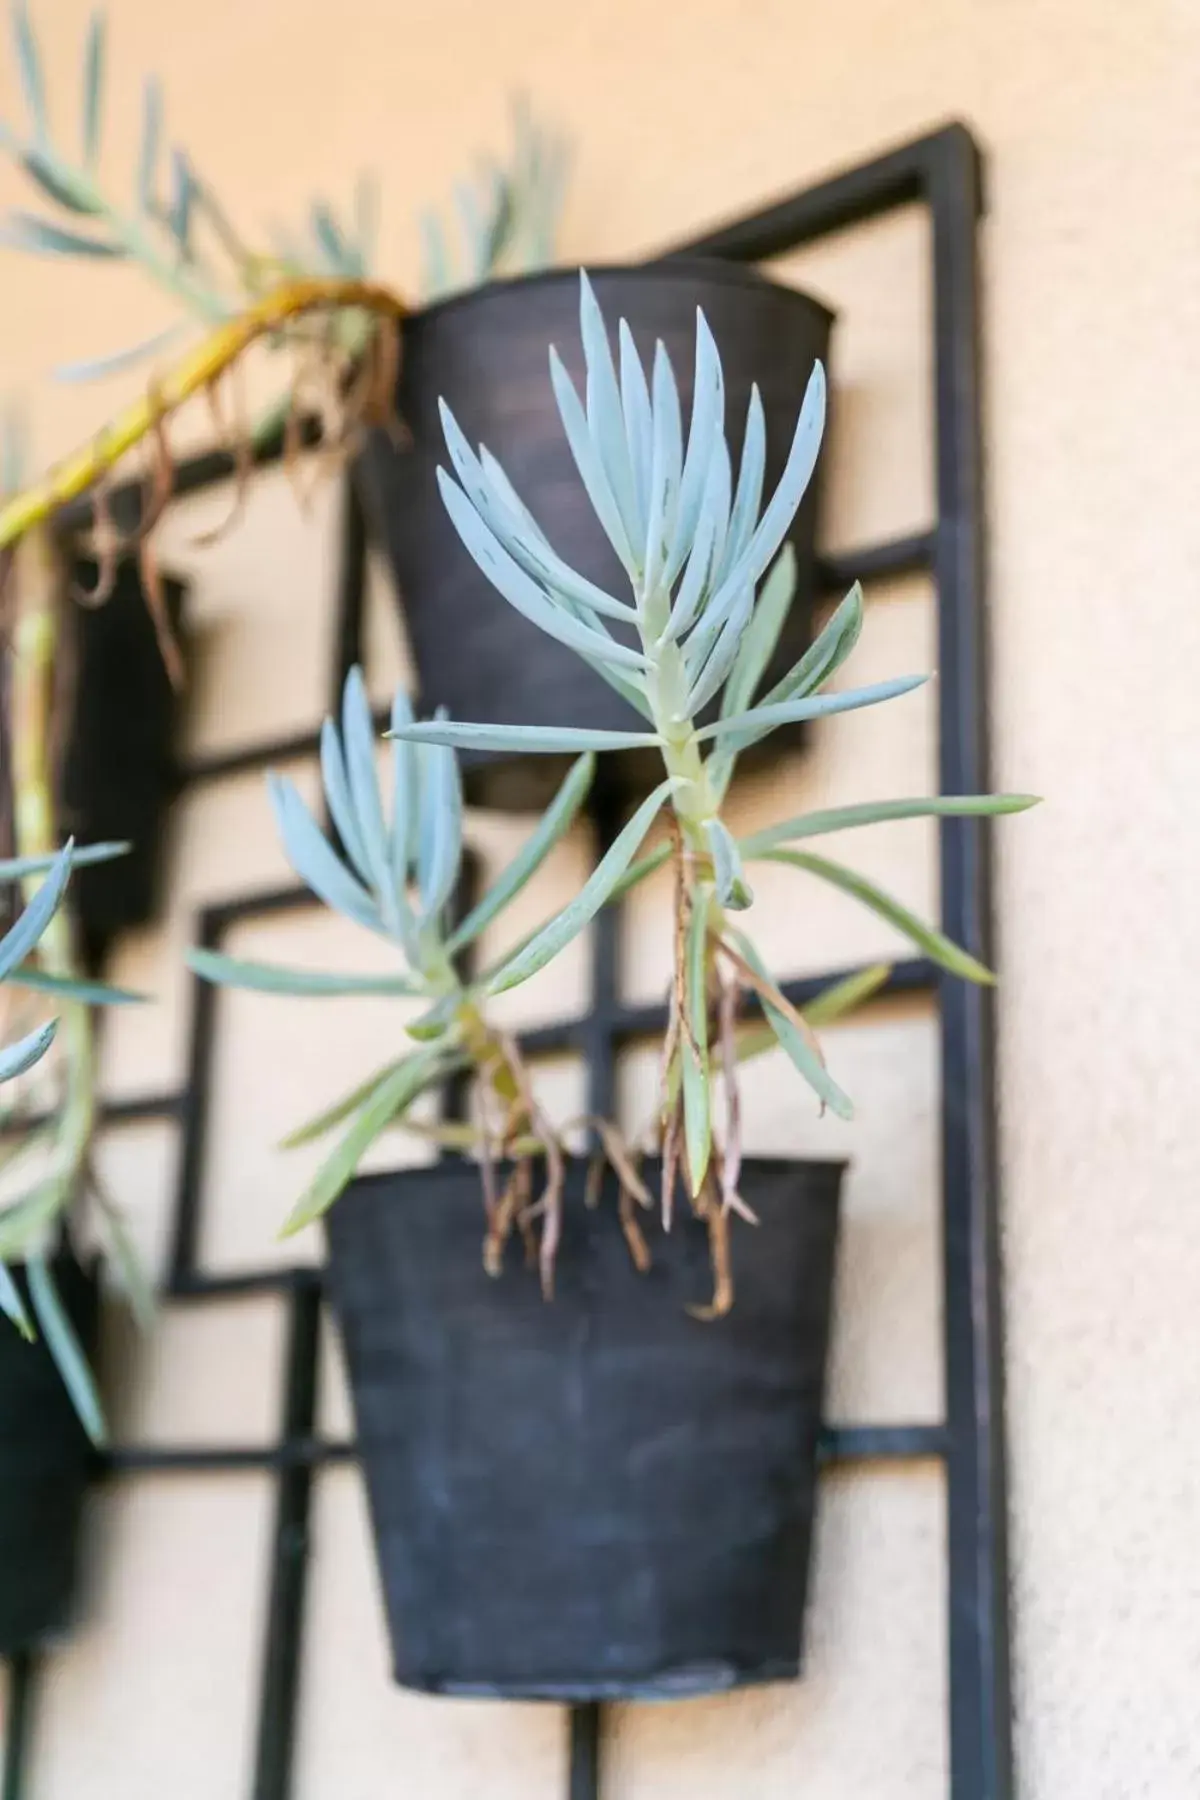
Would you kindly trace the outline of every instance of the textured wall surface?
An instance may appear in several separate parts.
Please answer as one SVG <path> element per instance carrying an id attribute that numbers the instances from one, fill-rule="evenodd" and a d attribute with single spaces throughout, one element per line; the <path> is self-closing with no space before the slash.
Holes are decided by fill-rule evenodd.
<path id="1" fill-rule="evenodd" d="M 1018 1757 L 1028 1800 L 1191 1800 L 1200 1789 L 1200 1326 L 1200 1154 L 1190 1124 L 1200 1057 L 1200 835 L 1196 830 L 1200 416 L 1200 12 L 1192 0 L 845 0 L 840 7 L 718 0 L 645 8 L 628 0 L 441 2 L 213 0 L 198 10 L 113 0 L 111 170 L 127 179 L 141 70 L 163 72 L 171 123 L 251 229 L 375 165 L 385 178 L 382 271 L 402 285 L 416 270 L 416 207 L 444 196 L 473 151 L 502 141 L 506 93 L 519 83 L 573 131 L 577 154 L 564 251 L 580 260 L 634 256 L 955 115 L 971 122 L 989 153 L 985 270 L 997 779 L 1050 802 L 1001 831 L 1003 1153 L 1009 1305 Z M 945 1785 L 941 1483 L 921 1468 L 829 1481 L 820 1532 L 809 1680 L 799 1688 L 617 1714 L 605 1800 L 807 1795 L 814 1800 L 941 1800 Z M 270 1508 L 256 1479 L 204 1477 L 111 1488 L 97 1506 L 92 1623 L 55 1663 L 39 1726 L 33 1800 L 236 1800 L 245 1788 Z M 750 1141 L 764 1151 L 847 1150 L 854 1156 L 832 1399 L 843 1418 L 934 1417 L 939 1403 L 934 1213 L 936 1061 L 928 1013 L 889 1005 L 832 1034 L 831 1052 L 863 1115 L 853 1133 L 814 1121 L 785 1071 L 767 1069 L 751 1094 Z M 297 1794 L 548 1800 L 561 1792 L 563 1737 L 556 1710 L 414 1700 L 389 1689 L 358 1481 L 344 1470 L 320 1478 Z M 918 219 L 899 218 L 788 261 L 782 271 L 840 309 L 827 540 L 841 547 L 923 524 L 930 510 L 924 235 Z M 206 501 L 172 527 L 175 560 L 195 571 L 201 642 L 189 731 L 206 750 L 309 721 L 321 703 L 336 511 L 330 495 L 301 520 L 283 483 L 266 483 L 218 551 L 191 548 Z M 247 996 L 224 1008 L 204 1256 L 230 1269 L 274 1255 L 273 1225 L 304 1170 L 271 1151 L 283 1127 L 374 1060 L 395 1026 L 376 1009 L 338 1003 L 336 1068 L 324 1070 L 334 1013 Z M 282 874 L 254 777 L 189 796 L 176 821 L 168 921 L 128 948 L 121 973 L 156 988 L 159 1008 L 119 1019 L 107 1048 L 111 1092 L 169 1085 L 182 1072 L 186 988 L 179 965 L 196 906 Z M 151 1346 L 122 1342 L 122 1434 L 150 1439 L 251 1441 L 273 1430 L 281 1321 L 268 1303 L 172 1314 Z M 98 352 L 165 321 L 167 305 L 121 269 L 70 275 L 5 254 L 0 385 L 31 392 L 41 451 L 62 450 L 123 392 L 43 387 L 55 361 Z M 933 744 L 920 697 L 823 730 L 814 757 L 776 777 L 799 803 L 913 788 L 929 779 Z M 793 971 L 876 952 L 890 941 L 817 891 L 763 888 L 763 935 Z M 167 1126 L 110 1134 L 104 1161 L 153 1257 L 176 1148 Z M 925 666 L 931 637 L 928 592 L 912 582 L 875 592 L 856 677 Z M 919 905 L 935 897 L 930 837 L 912 825 L 846 848 Z M 366 963 L 363 946 L 301 918 L 245 930 L 238 943 Z M 67 128 L 83 0 L 40 0 Z M 631 993 L 656 991 L 665 921 L 661 893 L 645 895 L 624 976 Z M 532 1017 L 582 995 L 583 955 L 515 1000 Z M 530 908 L 566 891 L 588 850 L 569 843 Z M 383 593 L 374 630 L 382 686 L 401 661 Z M 546 1097 L 566 1113 L 578 1102 L 577 1071 L 553 1070 Z M 632 1057 L 623 1077 L 628 1117 L 645 1105 L 646 1066 Z M 503 855 L 520 823 L 478 823 L 484 854 Z M 333 1424 L 346 1408 L 333 1346 L 324 1401 Z M 16 107 L 14 70 L 4 62 L 0 112 Z M 750 816 L 774 797 L 751 789 L 739 801 Z"/>

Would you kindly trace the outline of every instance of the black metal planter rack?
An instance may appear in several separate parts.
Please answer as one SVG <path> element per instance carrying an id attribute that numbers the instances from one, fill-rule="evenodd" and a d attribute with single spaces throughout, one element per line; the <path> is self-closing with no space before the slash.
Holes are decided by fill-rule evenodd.
<path id="1" fill-rule="evenodd" d="M 829 1462 L 941 1459 L 948 1491 L 949 1731 L 950 1800 L 1010 1800 L 1012 1786 L 1006 1557 L 1002 1334 L 992 1008 L 988 991 L 940 978 L 927 963 L 897 964 L 892 988 L 937 992 L 941 1031 L 941 1139 L 945 1419 L 940 1425 L 829 1427 L 824 1442 Z M 923 570 L 932 574 L 937 597 L 940 790 L 982 792 L 989 783 L 977 237 L 982 202 L 980 151 L 963 125 L 951 124 L 679 248 L 750 262 L 770 257 L 913 204 L 927 207 L 932 227 L 934 416 L 937 518 L 925 534 L 861 548 L 823 569 L 828 591 Z M 100 1472 L 267 1470 L 275 1474 L 276 1508 L 251 1800 L 289 1800 L 304 1618 L 311 1490 L 316 1467 L 353 1456 L 353 1445 L 316 1438 L 321 1273 L 310 1268 L 224 1276 L 206 1274 L 196 1258 L 218 995 L 199 981 L 193 991 L 189 1079 L 183 1093 L 147 1096 L 109 1108 L 110 1121 L 158 1118 L 177 1121 L 182 1137 L 167 1293 L 177 1303 L 213 1302 L 250 1292 L 282 1292 L 289 1308 L 278 1441 L 266 1448 L 114 1448 Z M 591 1111 L 612 1110 L 616 1055 L 628 1042 L 663 1029 L 664 1007 L 624 1005 L 618 990 L 619 910 L 608 910 L 594 933 L 593 997 L 589 1013 L 527 1034 L 530 1054 L 574 1051 L 587 1059 Z M 986 827 L 954 819 L 940 824 L 943 924 L 956 939 L 986 960 L 991 951 L 991 890 Z M 331 707 L 360 648 L 366 543 L 362 517 L 348 484 L 330 684 Z M 20 1800 L 32 1742 L 38 1668 L 29 1658 L 12 1663 L 2 1800 Z M 604 1735 L 602 1709 L 585 1705 L 570 1712 L 569 1800 L 598 1800 Z M 302 889 L 238 897 L 200 914 L 196 939 L 214 946 L 235 922 L 313 903 Z M 286 742 L 263 743 L 195 764 L 183 773 L 188 782 L 209 781 L 316 748 L 316 730 Z M 229 459 L 210 454 L 182 470 L 182 487 L 193 491 L 230 476 Z M 788 996 L 802 1003 L 831 978 L 787 982 Z"/>

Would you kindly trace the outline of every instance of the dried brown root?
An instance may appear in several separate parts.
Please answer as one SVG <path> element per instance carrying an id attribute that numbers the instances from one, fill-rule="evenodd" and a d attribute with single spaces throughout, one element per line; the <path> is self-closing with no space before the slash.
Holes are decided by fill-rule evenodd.
<path id="1" fill-rule="evenodd" d="M 227 516 L 217 525 L 195 535 L 191 541 L 196 548 L 212 547 L 227 535 L 244 515 L 254 464 L 252 435 L 243 390 L 241 362 L 231 364 L 224 377 L 232 391 L 232 413 L 227 419 L 221 394 L 221 377 L 214 378 L 205 391 L 218 447 L 226 450 L 233 463 L 234 499 Z"/>
<path id="2" fill-rule="evenodd" d="M 0 547 L 9 545 L 62 507 L 90 492 L 102 477 L 114 469 L 130 451 L 193 397 L 204 392 L 256 342 L 282 332 L 291 336 L 299 319 L 353 310 L 396 322 L 408 311 L 400 298 L 379 284 L 333 277 L 286 281 L 249 306 L 238 317 L 217 327 L 148 393 L 128 407 L 87 445 L 55 466 L 47 476 L 0 507 Z"/>
<path id="3" fill-rule="evenodd" d="M 619 1193 L 618 1212 L 621 1227 L 635 1267 L 640 1274 L 646 1274 L 652 1265 L 652 1257 L 636 1214 L 634 1193 L 622 1182 Z"/>
<path id="4" fill-rule="evenodd" d="M 106 475 L 97 483 L 93 493 L 93 520 L 89 538 L 97 563 L 97 581 L 90 590 L 75 581 L 72 585 L 71 596 L 79 605 L 96 608 L 107 600 L 115 584 L 118 564 L 123 550 L 123 541 L 111 511 L 112 476 Z"/>
<path id="5" fill-rule="evenodd" d="M 734 1302 L 734 1287 L 730 1246 L 729 1214 L 723 1203 L 719 1179 L 711 1171 L 693 1204 L 697 1215 L 707 1226 L 714 1285 L 712 1300 L 706 1305 L 691 1304 L 686 1310 L 692 1317 L 708 1323 L 729 1314 Z"/>
<path id="6" fill-rule="evenodd" d="M 545 1182 L 541 1197 L 532 1213 L 527 1207 L 525 1216 L 540 1215 L 542 1220 L 538 1263 L 543 1294 L 548 1300 L 553 1293 L 555 1263 L 562 1230 L 562 1209 L 565 1174 L 563 1153 L 557 1136 L 541 1109 L 516 1044 L 506 1033 L 496 1033 L 495 1041 L 506 1069 L 520 1099 L 525 1120 L 542 1142 L 545 1165 Z"/>

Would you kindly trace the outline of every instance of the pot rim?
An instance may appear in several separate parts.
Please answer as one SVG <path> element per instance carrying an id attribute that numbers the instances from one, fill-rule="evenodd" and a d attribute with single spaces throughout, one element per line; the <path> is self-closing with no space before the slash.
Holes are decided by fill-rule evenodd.
<path id="1" fill-rule="evenodd" d="M 451 1175 L 477 1174 L 479 1165 L 467 1158 L 447 1157 L 427 1164 L 409 1164 L 390 1169 L 370 1171 L 353 1176 L 345 1191 L 410 1178 L 422 1182 Z M 851 1167 L 852 1159 L 848 1157 L 789 1157 L 778 1155 L 743 1155 L 741 1167 L 748 1172 L 757 1169 L 772 1171 L 787 1169 L 822 1175 L 843 1174 Z M 586 1164 L 590 1159 L 582 1154 L 567 1153 L 564 1158 L 565 1163 Z M 651 1162 L 660 1160 L 657 1155 L 644 1159 Z"/>
<path id="2" fill-rule="evenodd" d="M 698 279 L 751 289 L 769 288 L 794 300 L 799 307 L 821 316 L 832 326 L 838 316 L 834 308 L 807 292 L 771 278 L 755 265 L 738 263 L 722 258 L 680 253 L 640 262 L 574 262 L 521 275 L 497 278 L 412 309 L 401 321 L 402 331 L 415 321 L 438 320 L 451 311 L 477 304 L 483 305 L 516 290 L 569 282 L 576 285 L 581 270 L 590 276 L 628 276 L 647 275 L 675 277 L 693 282 Z"/>

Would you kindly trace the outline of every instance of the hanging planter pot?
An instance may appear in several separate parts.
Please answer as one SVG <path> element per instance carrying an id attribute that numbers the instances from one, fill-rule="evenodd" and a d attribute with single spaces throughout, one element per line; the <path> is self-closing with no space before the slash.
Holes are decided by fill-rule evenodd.
<path id="1" fill-rule="evenodd" d="M 76 871 L 70 890 L 86 950 L 97 961 L 114 935 L 149 922 L 157 906 L 166 812 L 176 787 L 174 744 L 180 702 L 163 662 L 136 561 L 121 563 L 110 595 L 98 606 L 69 606 L 70 723 L 62 766 L 61 805 L 63 828 L 83 843 L 107 840 L 127 841 L 133 846 L 126 856 Z M 179 581 L 164 580 L 165 599 L 173 631 L 180 628 L 185 590 Z M 74 571 L 77 584 L 86 591 L 96 585 L 96 566 L 78 561 Z"/>
<path id="2" fill-rule="evenodd" d="M 374 434 L 362 462 L 363 493 L 375 536 L 389 557 L 414 658 L 423 710 L 443 704 L 454 718 L 511 724 L 644 730 L 644 721 L 583 661 L 503 603 L 458 540 L 440 499 L 435 472 L 447 460 L 437 402 L 445 398 L 470 441 L 489 446 L 559 554 L 573 567 L 618 597 L 628 594 L 628 580 L 599 525 L 574 466 L 553 396 L 546 347 L 554 343 L 582 394 L 578 272 L 556 271 L 479 288 L 433 306 L 406 319 L 396 405 L 405 439 L 397 446 L 382 432 Z M 666 344 L 680 387 L 686 427 L 691 401 L 697 306 L 703 309 L 722 358 L 731 435 L 739 445 L 752 384 L 758 382 L 766 417 L 766 493 L 772 491 L 782 472 L 813 363 L 826 360 L 833 315 L 817 301 L 747 268 L 715 260 L 680 258 L 654 264 L 589 271 L 605 318 L 626 320 L 646 368 L 659 338 Z M 562 778 L 563 765 L 553 758 L 500 759 L 463 756 L 473 798 L 488 805 L 541 806 Z M 774 682 L 808 647 L 816 588 L 817 483 L 812 483 L 789 534 L 798 559 L 796 598 L 767 681 Z M 629 794 L 652 786 L 661 772 L 653 754 L 632 751 L 611 760 L 613 778 Z"/>
<path id="3" fill-rule="evenodd" d="M 728 1316 L 707 1324 L 686 1312 L 713 1292 L 707 1229 L 686 1215 L 666 1235 L 648 1213 L 640 1215 L 654 1260 L 645 1276 L 635 1270 L 620 1228 L 611 1181 L 594 1211 L 584 1205 L 586 1164 L 570 1164 L 554 1300 L 546 1303 L 514 1240 L 502 1278 L 491 1280 L 481 1266 L 482 1213 L 477 1168 L 457 1162 L 357 1179 L 328 1216 L 331 1292 L 345 1342 L 397 1682 L 430 1693 L 561 1699 L 670 1696 L 796 1676 L 809 1562 L 842 1164 L 747 1161 L 740 1190 L 762 1222 L 732 1232 L 737 1300 Z"/>
<path id="4" fill-rule="evenodd" d="M 90 1446 L 44 1338 L 29 1344 L 5 1319 L 0 1322 L 0 1533 L 0 1657 L 45 1648 L 61 1639 L 75 1621 L 81 1514 L 88 1475 Z M 54 1260 L 54 1279 L 81 1343 L 90 1348 L 95 1343 L 99 1295 L 97 1275 L 65 1254 Z M 28 1304 L 28 1289 L 23 1269 L 18 1264 L 10 1269 Z"/>

